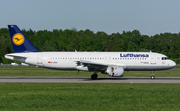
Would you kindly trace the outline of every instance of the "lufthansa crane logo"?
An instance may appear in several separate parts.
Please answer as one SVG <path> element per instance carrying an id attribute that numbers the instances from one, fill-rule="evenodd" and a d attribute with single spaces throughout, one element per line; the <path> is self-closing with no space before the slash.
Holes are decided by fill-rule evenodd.
<path id="1" fill-rule="evenodd" d="M 24 42 L 24 37 L 21 33 L 17 33 L 13 36 L 12 40 L 15 45 L 22 45 Z"/>

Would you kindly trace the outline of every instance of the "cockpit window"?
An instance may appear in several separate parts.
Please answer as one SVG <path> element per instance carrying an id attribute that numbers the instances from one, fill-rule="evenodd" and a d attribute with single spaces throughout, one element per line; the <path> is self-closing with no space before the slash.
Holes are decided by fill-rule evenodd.
<path id="1" fill-rule="evenodd" d="M 168 60 L 170 58 L 166 57 L 162 57 L 162 60 Z"/>

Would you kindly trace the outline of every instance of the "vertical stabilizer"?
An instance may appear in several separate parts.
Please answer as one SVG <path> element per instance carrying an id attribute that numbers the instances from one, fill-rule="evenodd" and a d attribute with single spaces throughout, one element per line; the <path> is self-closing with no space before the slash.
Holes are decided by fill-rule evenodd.
<path id="1" fill-rule="evenodd" d="M 9 31 L 11 38 L 11 40 L 13 47 L 15 53 L 28 52 L 40 52 L 40 51 L 36 49 L 33 45 L 22 32 L 16 25 L 8 25 Z"/>

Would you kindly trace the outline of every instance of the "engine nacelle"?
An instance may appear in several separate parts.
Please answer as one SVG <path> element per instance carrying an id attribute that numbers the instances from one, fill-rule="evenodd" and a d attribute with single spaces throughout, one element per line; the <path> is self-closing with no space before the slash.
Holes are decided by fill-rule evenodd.
<path id="1" fill-rule="evenodd" d="M 119 77 L 123 77 L 124 71 L 123 67 L 113 66 L 109 67 L 108 67 L 106 71 L 106 73 L 110 76 Z"/>

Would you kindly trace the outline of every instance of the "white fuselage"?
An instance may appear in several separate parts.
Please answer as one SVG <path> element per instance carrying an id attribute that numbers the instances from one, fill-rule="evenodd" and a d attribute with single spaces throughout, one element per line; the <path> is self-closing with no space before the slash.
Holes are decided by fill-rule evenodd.
<path id="1" fill-rule="evenodd" d="M 15 53 L 7 54 L 6 53 L 5 58 L 19 62 L 37 66 L 61 70 L 80 70 L 82 69 L 77 68 L 82 65 L 77 62 L 83 60 L 85 61 L 89 61 L 94 63 L 98 63 L 97 65 L 101 64 L 105 64 L 108 66 L 121 66 L 126 71 L 139 71 L 148 70 L 146 71 L 162 70 L 169 69 L 175 67 L 175 62 L 167 58 L 165 55 L 157 53 L 149 52 L 30 52 L 28 53 Z M 86 71 L 90 71 L 89 70 L 83 69 L 82 70 Z"/>

